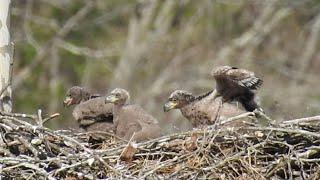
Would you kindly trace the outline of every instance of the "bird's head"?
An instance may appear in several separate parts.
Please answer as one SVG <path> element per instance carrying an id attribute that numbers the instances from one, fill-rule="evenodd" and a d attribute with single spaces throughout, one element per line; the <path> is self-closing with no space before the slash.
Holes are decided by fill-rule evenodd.
<path id="1" fill-rule="evenodd" d="M 77 86 L 73 86 L 67 91 L 65 100 L 63 102 L 64 106 L 68 106 L 67 107 L 75 104 L 79 104 L 80 102 L 84 100 L 88 100 L 90 98 L 90 94 L 87 90 L 82 87 Z"/>
<path id="2" fill-rule="evenodd" d="M 110 94 L 106 97 L 106 103 L 111 103 L 115 104 L 122 105 L 126 104 L 127 100 L 128 102 L 130 98 L 129 92 L 124 89 L 119 88 L 115 88 L 117 89 L 112 90 Z"/>
<path id="3" fill-rule="evenodd" d="M 195 99 L 195 97 L 190 93 L 186 91 L 180 90 L 176 90 L 169 96 L 168 100 L 163 107 L 165 112 L 167 112 L 171 110 L 172 109 L 179 109 L 187 105 Z"/>

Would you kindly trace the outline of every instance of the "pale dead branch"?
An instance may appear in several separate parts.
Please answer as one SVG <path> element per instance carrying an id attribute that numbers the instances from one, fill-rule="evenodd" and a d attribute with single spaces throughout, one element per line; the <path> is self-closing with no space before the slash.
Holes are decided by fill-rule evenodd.
<path id="1" fill-rule="evenodd" d="M 77 12 L 76 14 L 69 18 L 59 31 L 44 45 L 42 47 L 37 53 L 36 57 L 33 60 L 28 66 L 21 70 L 21 72 L 15 76 L 13 83 L 13 89 L 19 87 L 30 74 L 34 68 L 40 64 L 44 59 L 51 48 L 52 46 L 56 46 L 57 40 L 66 36 L 72 29 L 75 26 L 89 13 L 94 6 L 94 3 L 91 1 L 87 1 L 86 5 Z"/>

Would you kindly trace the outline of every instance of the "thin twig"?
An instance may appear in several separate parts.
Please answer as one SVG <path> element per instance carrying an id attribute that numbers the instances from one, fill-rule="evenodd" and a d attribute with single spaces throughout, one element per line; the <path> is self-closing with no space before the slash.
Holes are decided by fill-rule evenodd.
<path id="1" fill-rule="evenodd" d="M 281 124 L 296 124 L 303 123 L 307 122 L 320 121 L 320 116 L 314 116 L 312 117 L 301 118 L 297 119 L 289 120 L 281 122 Z"/>

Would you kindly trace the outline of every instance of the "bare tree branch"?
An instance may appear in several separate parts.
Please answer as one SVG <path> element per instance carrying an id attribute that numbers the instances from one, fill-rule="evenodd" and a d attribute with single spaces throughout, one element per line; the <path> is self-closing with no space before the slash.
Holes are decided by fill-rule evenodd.
<path id="1" fill-rule="evenodd" d="M 307 70 L 310 65 L 310 61 L 311 61 L 313 56 L 318 49 L 317 50 L 317 46 L 320 34 L 320 14 L 319 14 L 314 18 L 314 22 L 311 28 L 311 30 L 310 34 L 308 38 L 305 42 L 306 42 L 304 47 L 306 48 L 301 52 L 303 52 L 299 61 L 300 63 L 300 77 L 298 78 L 303 79 L 305 75 L 306 72 L 307 74 Z"/>
<path id="2" fill-rule="evenodd" d="M 21 70 L 21 72 L 15 76 L 13 83 L 13 89 L 18 88 L 29 75 L 36 66 L 41 63 L 46 56 L 51 47 L 56 45 L 58 39 L 61 38 L 65 37 L 72 29 L 75 26 L 89 13 L 94 6 L 94 2 L 91 1 L 87 1 L 86 5 L 79 10 L 76 14 L 69 18 L 60 30 L 38 51 L 36 56 L 33 60 L 28 66 Z"/>

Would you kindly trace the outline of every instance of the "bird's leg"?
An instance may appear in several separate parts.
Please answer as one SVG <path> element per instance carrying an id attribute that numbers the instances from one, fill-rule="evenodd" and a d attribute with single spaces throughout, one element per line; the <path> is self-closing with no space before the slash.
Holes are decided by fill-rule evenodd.
<path id="1" fill-rule="evenodd" d="M 214 126 L 213 126 L 215 130 L 217 128 L 220 123 L 220 112 L 223 105 L 223 98 L 221 98 L 219 102 L 219 106 L 218 107 L 217 112 L 214 119 Z"/>
<path id="2" fill-rule="evenodd" d="M 265 114 L 264 110 L 263 110 L 259 104 L 260 104 L 256 97 L 253 98 L 248 101 L 244 101 L 246 102 L 242 104 L 244 104 L 246 109 L 253 109 L 253 113 L 254 113 L 256 118 L 259 119 L 259 124 L 264 125 L 264 126 L 272 124 L 273 120 Z"/>
<path id="3" fill-rule="evenodd" d="M 272 119 L 263 112 L 263 109 L 262 111 L 259 109 L 257 109 L 253 111 L 255 115 L 255 116 L 258 120 L 258 123 L 263 126 L 267 126 L 276 124 L 275 123 L 275 120 Z"/>

